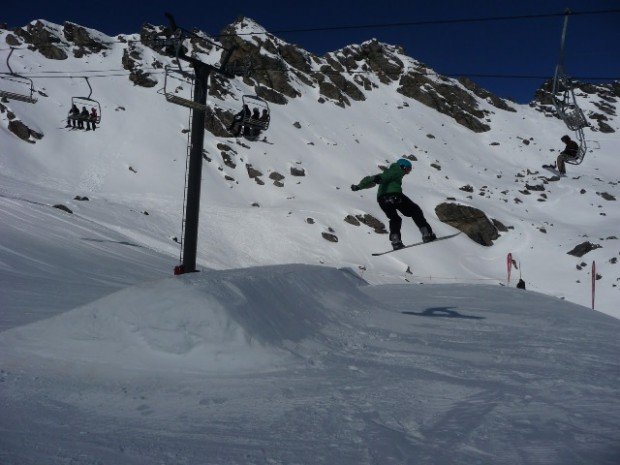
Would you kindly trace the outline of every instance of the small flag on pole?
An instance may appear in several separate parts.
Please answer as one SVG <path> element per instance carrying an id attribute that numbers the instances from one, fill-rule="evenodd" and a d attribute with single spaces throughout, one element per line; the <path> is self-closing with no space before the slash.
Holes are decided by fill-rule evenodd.
<path id="1" fill-rule="evenodd" d="M 507 256 L 507 283 L 510 284 L 511 275 L 512 263 L 513 262 L 511 253 L 508 253 Z"/>
<path id="2" fill-rule="evenodd" d="M 595 306 L 595 290 L 596 284 L 595 286 L 596 278 L 596 268 L 595 261 L 592 262 L 591 279 L 592 283 L 591 296 L 592 309 L 594 310 Z"/>

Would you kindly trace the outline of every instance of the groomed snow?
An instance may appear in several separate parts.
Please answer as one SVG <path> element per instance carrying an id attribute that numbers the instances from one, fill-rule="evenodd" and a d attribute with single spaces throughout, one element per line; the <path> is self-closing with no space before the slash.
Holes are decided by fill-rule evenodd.
<path id="1" fill-rule="evenodd" d="M 0 458 L 5 464 L 112 463 L 134 464 L 177 463 L 448 464 L 500 463 L 513 464 L 616 464 L 620 453 L 619 320 L 540 294 L 496 286 L 444 285 L 367 285 L 349 270 L 303 265 L 289 265 L 206 272 L 162 279 L 133 286 L 61 315 L 0 333 L 0 353 L 2 405 Z"/>

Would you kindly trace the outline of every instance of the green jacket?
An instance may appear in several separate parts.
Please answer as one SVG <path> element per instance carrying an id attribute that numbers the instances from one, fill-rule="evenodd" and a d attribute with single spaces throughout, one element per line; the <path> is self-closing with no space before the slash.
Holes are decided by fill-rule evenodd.
<path id="1" fill-rule="evenodd" d="M 402 178 L 404 177 L 405 173 L 401 167 L 396 163 L 392 163 L 389 168 L 380 174 L 371 176 L 367 176 L 362 179 L 358 185 L 359 189 L 364 189 L 371 188 L 378 184 L 379 186 L 377 194 L 377 198 L 387 194 L 402 193 Z"/>

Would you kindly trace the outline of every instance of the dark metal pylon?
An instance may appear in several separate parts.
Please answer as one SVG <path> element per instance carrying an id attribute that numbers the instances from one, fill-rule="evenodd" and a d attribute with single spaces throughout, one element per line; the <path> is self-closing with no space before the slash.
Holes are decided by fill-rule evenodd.
<path id="1" fill-rule="evenodd" d="M 178 27 L 171 13 L 165 13 L 175 34 L 179 33 L 176 55 L 177 60 L 183 60 L 191 64 L 194 69 L 194 92 L 192 105 L 188 105 L 192 110 L 189 162 L 187 173 L 187 190 L 185 210 L 185 227 L 183 240 L 182 261 L 180 266 L 174 270 L 178 274 L 196 271 L 196 259 L 200 204 L 202 169 L 202 154 L 204 142 L 206 109 L 206 105 L 208 93 L 208 80 L 212 71 L 230 76 L 224 69 L 234 49 L 228 49 L 222 58 L 219 68 L 205 63 L 182 52 L 181 46 L 184 34 L 193 35 L 195 34 Z"/>

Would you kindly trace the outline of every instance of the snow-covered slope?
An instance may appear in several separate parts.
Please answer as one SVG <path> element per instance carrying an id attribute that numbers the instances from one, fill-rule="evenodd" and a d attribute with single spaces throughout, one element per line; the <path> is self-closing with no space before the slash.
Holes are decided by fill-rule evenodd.
<path id="1" fill-rule="evenodd" d="M 307 265 L 289 265 L 206 272 L 162 279 L 133 286 L 58 316 L 0 333 L 0 462 L 9 465 L 74 463 L 171 464 L 376 464 L 538 464 L 617 463 L 620 426 L 618 363 L 620 322 L 614 318 L 541 294 L 487 285 L 396 285 L 368 286 L 351 271 Z"/>
<path id="2" fill-rule="evenodd" d="M 0 102 L 0 464 L 286 464 L 537 464 L 618 463 L 620 437 L 618 320 L 580 305 L 590 305 L 590 260 L 598 265 L 597 309 L 617 317 L 619 212 L 616 206 L 620 170 L 614 158 L 620 147 L 613 87 L 583 90 L 579 95 L 596 131 L 585 163 L 557 182 L 537 168 L 555 157 L 563 125 L 548 113 L 541 98 L 529 106 L 502 101 L 467 82 L 442 78 L 397 47 L 370 41 L 319 58 L 274 37 L 238 35 L 266 31 L 245 18 L 227 28 L 222 41 L 239 46 L 233 62 L 255 68 L 247 77 L 211 79 L 198 259 L 203 272 L 170 277 L 179 255 L 189 112 L 163 100 L 161 66 L 172 63 L 170 55 L 144 44 L 149 37 L 167 34 L 164 28 L 146 25 L 139 35 L 112 37 L 78 26 L 37 21 L 17 31 L 0 30 L 0 52 L 13 45 L 12 69 L 33 78 L 39 101 L 33 105 L 12 101 Z M 404 190 L 421 205 L 438 235 L 455 231 L 437 217 L 435 207 L 445 201 L 475 207 L 509 227 L 491 246 L 483 246 L 463 234 L 453 239 L 376 258 L 369 253 L 387 248 L 387 237 L 359 220 L 384 219 L 371 191 L 351 192 L 349 186 L 403 155 L 414 159 L 414 172 L 405 179 Z M 271 129 L 258 141 L 231 138 L 223 127 L 240 106 L 243 93 L 258 93 L 271 103 Z M 96 132 L 68 131 L 63 127 L 72 96 L 87 96 L 86 74 L 104 113 Z M 519 263 L 528 291 L 505 287 L 507 252 Z M 217 64 L 221 52 L 199 39 L 185 45 L 206 62 Z M 586 239 L 601 246 L 579 259 L 565 253 Z M 404 241 L 419 240 L 413 223 L 403 223 Z"/>
<path id="3" fill-rule="evenodd" d="M 590 306 L 590 263 L 595 259 L 599 273 L 596 309 L 620 317 L 617 300 L 620 211 L 612 197 L 619 197 L 620 166 L 614 158 L 620 147 L 618 133 L 586 132 L 592 148 L 582 166 L 569 168 L 569 177 L 551 183 L 539 166 L 556 158 L 560 136 L 567 132 L 560 120 L 545 115 L 538 107 L 502 102 L 517 111 L 502 110 L 494 99 L 480 97 L 457 81 L 438 76 L 397 47 L 370 41 L 319 58 L 271 36 L 226 36 L 246 45 L 252 60 L 270 60 L 286 68 L 284 81 L 272 70 L 233 80 L 212 78 L 212 130 L 219 135 L 227 116 L 239 110 L 241 94 L 258 92 L 271 100 L 271 126 L 264 139 L 255 142 L 207 133 L 205 148 L 198 261 L 202 267 L 220 269 L 272 264 L 299 263 L 351 266 L 372 283 L 424 282 L 504 283 L 507 252 L 520 264 L 528 288 Z M 0 41 L 5 54 L 9 43 L 17 46 L 10 63 L 16 72 L 33 76 L 40 100 L 34 105 L 14 101 L 2 102 L 0 160 L 2 199 L 11 198 L 5 209 L 30 209 L 33 201 L 49 205 L 63 203 L 85 220 L 114 232 L 122 239 L 169 257 L 170 270 L 178 257 L 182 208 L 188 121 L 187 109 L 167 103 L 159 92 L 164 80 L 159 67 L 172 59 L 141 43 L 139 35 L 109 37 L 95 31 L 38 21 L 21 30 L 23 34 L 1 30 Z M 369 253 L 389 248 L 387 236 L 343 221 L 349 215 L 371 215 L 386 223 L 371 190 L 353 193 L 348 186 L 404 155 L 415 155 L 414 172 L 404 180 L 404 190 L 420 206 L 439 235 L 455 230 L 437 219 L 434 207 L 445 201 L 476 207 L 510 228 L 488 248 L 465 237 L 373 259 Z M 102 107 L 102 124 L 94 133 L 63 129 L 71 97 L 88 93 L 86 74 Z M 73 228 L 75 223 L 61 210 L 49 210 L 29 223 L 3 216 L 5 228 L 43 233 L 49 214 Z M 200 59 L 216 64 L 222 51 L 202 43 L 185 43 Z M 23 141 L 7 128 L 15 118 L 43 138 Z M 586 239 L 601 246 L 580 259 L 565 253 Z M 28 244 L 17 240 L 0 251 L 2 262 L 9 262 L 8 254 L 26 255 Z M 235 33 L 262 32 L 261 26 L 245 19 L 226 29 Z M 597 93 L 580 96 L 585 110 L 600 113 L 600 99 Z M 410 221 L 403 222 L 404 242 L 418 241 L 419 233 Z M 51 59 L 49 44 L 65 53 L 66 59 Z M 11 270 L 25 265 L 23 259 L 11 259 Z M 152 87 L 133 84 L 144 79 L 158 82 Z M 165 30 L 150 26 L 141 32 L 159 34 Z M 615 112 L 606 122 L 618 130 Z M 339 242 L 326 241 L 322 233 L 334 234 Z M 88 196 L 89 202 L 73 200 L 75 196 Z M 467 184 L 474 190 L 470 193 L 459 189 Z M 279 105 L 272 101 L 282 98 L 288 103 Z M 39 43 L 45 30 L 47 43 Z"/>

